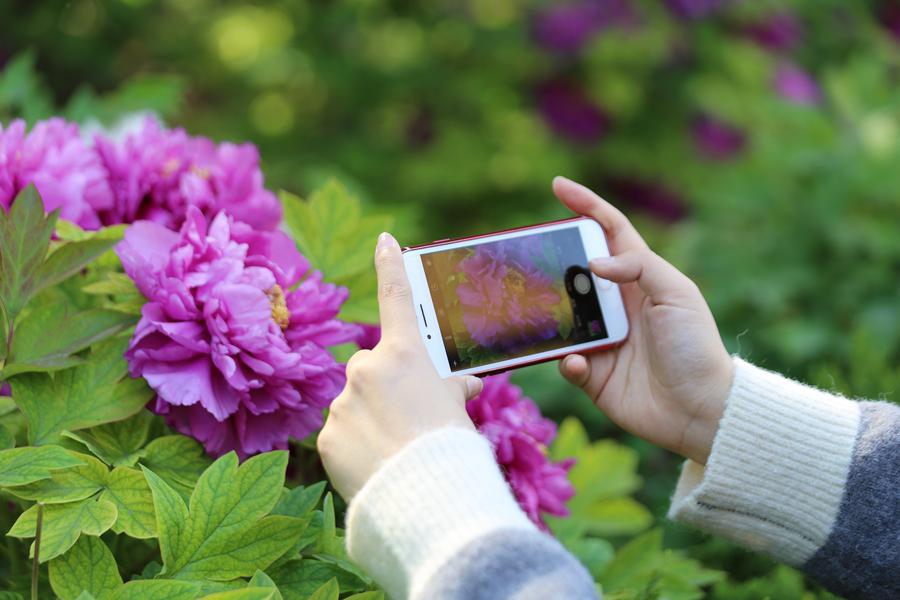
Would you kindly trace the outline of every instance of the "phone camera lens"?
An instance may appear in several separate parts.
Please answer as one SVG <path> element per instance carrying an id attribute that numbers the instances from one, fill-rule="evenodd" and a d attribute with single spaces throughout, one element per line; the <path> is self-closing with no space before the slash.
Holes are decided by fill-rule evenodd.
<path id="1" fill-rule="evenodd" d="M 579 273 L 573 277 L 573 286 L 576 292 L 582 295 L 587 295 L 591 290 L 591 284 L 590 279 L 585 273 Z"/>

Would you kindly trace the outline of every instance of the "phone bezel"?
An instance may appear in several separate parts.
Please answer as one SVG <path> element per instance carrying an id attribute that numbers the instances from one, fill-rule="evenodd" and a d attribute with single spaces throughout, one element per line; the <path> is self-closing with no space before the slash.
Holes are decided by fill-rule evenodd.
<path id="1" fill-rule="evenodd" d="M 565 347 L 452 372 L 450 368 L 436 314 L 420 257 L 429 253 L 574 227 L 578 228 L 588 259 L 610 255 L 605 235 L 600 225 L 592 219 L 582 217 L 568 219 L 452 240 L 442 240 L 423 245 L 404 248 L 403 253 L 404 264 L 410 283 L 420 336 L 433 363 L 442 377 L 454 375 L 485 375 L 560 358 L 571 353 L 589 352 L 617 345 L 626 339 L 628 334 L 628 320 L 618 285 L 592 275 L 609 337 L 603 339 Z"/>

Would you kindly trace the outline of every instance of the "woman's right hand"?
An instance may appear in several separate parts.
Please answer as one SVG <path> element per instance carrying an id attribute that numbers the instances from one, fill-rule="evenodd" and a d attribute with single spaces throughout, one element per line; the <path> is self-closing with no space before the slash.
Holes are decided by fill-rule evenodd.
<path id="1" fill-rule="evenodd" d="M 706 464 L 733 379 L 733 363 L 722 342 L 713 317 L 698 287 L 687 277 L 651 250 L 625 216 L 587 188 L 563 177 L 556 177 L 553 183 L 554 192 L 563 203 L 575 212 L 595 219 L 605 229 L 612 257 L 591 261 L 590 268 L 597 276 L 620 284 L 630 326 L 629 338 L 620 347 L 587 355 L 570 355 L 561 361 L 560 370 L 569 381 L 581 387 L 601 410 L 622 428 L 644 439 L 702 464 Z"/>

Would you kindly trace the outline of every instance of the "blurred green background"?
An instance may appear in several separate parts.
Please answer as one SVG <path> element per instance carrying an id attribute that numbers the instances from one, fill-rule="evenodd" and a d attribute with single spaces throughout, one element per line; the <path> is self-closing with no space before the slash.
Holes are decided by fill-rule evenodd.
<path id="1" fill-rule="evenodd" d="M 900 393 L 900 25 L 899 2 L 663 0 L 434 0 L 419 3 L 381 0 L 306 0 L 250 3 L 203 0 L 74 0 L 62 3 L 7 0 L 0 7 L 0 122 L 21 115 L 31 121 L 54 114 L 112 125 L 123 115 L 148 108 L 195 134 L 258 143 L 269 186 L 304 195 L 333 176 L 361 198 L 369 211 L 394 215 L 398 238 L 409 244 L 565 217 L 549 191 L 552 175 L 563 174 L 588 184 L 627 212 L 655 249 L 696 280 L 710 303 L 728 348 L 755 363 L 851 396 L 898 400 Z M 514 379 L 555 419 L 577 413 L 594 438 L 615 437 L 640 450 L 644 487 L 639 497 L 662 519 L 680 461 L 623 434 L 558 378 L 552 365 L 520 371 Z M 800 597 L 805 585 L 788 570 L 666 523 L 667 546 L 688 548 L 689 554 L 731 574 L 710 595 L 729 598 Z"/>

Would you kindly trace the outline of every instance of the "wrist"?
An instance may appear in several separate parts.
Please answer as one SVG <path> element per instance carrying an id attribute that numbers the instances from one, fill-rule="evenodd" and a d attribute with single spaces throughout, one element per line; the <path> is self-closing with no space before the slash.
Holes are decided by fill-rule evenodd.
<path id="1" fill-rule="evenodd" d="M 735 373 L 734 359 L 726 354 L 719 361 L 701 397 L 695 399 L 695 409 L 692 414 L 688 416 L 688 423 L 684 430 L 681 447 L 678 453 L 686 458 L 705 466 L 707 462 L 724 413 L 728 398 L 734 385 Z"/>

